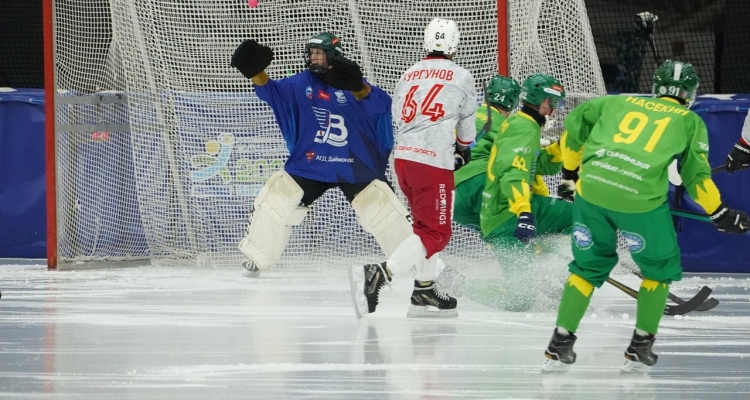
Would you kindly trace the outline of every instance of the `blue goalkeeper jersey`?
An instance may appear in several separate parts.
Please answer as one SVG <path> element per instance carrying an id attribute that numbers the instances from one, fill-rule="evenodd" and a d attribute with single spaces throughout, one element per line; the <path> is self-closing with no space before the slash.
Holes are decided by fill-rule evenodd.
<path id="1" fill-rule="evenodd" d="M 384 179 L 389 156 L 393 146 L 393 138 L 390 96 L 380 88 L 373 86 L 369 95 L 361 101 L 357 101 L 352 92 L 336 89 L 326 84 L 307 69 L 290 77 L 275 81 L 270 79 L 264 86 L 255 86 L 258 97 L 269 104 L 273 111 L 290 154 L 285 166 L 286 173 L 318 181 L 330 183 L 365 183 L 377 178 Z"/>

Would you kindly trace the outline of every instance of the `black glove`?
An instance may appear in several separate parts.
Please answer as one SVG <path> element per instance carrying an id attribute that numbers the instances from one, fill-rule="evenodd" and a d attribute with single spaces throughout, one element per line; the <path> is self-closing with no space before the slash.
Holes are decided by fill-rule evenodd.
<path id="1" fill-rule="evenodd" d="M 730 174 L 736 171 L 747 169 L 750 165 L 750 146 L 744 140 L 740 139 L 734 146 L 730 153 L 726 156 L 726 172 Z"/>
<path id="2" fill-rule="evenodd" d="M 522 212 L 518 218 L 517 226 L 514 235 L 518 240 L 525 244 L 528 244 L 530 240 L 536 237 L 536 229 L 534 221 L 534 217 L 532 213 L 526 212 Z"/>
<path id="3" fill-rule="evenodd" d="M 568 170 L 563 167 L 561 173 L 561 182 L 558 186 L 558 196 L 563 199 L 568 201 L 573 202 L 574 200 L 576 189 L 576 183 L 578 179 L 578 169 L 572 170 Z"/>
<path id="4" fill-rule="evenodd" d="M 237 48 L 234 53 L 230 65 L 238 69 L 246 78 L 250 79 L 266 69 L 273 59 L 274 55 L 273 51 L 269 47 L 259 44 L 256 40 L 244 40 Z"/>
<path id="5" fill-rule="evenodd" d="M 458 170 L 470 162 L 471 158 L 471 152 L 470 147 L 461 145 L 456 141 L 454 151 L 454 171 Z"/>
<path id="6" fill-rule="evenodd" d="M 325 81 L 331 86 L 337 89 L 352 91 L 359 91 L 364 87 L 363 76 L 359 65 L 355 62 L 340 56 L 336 56 L 331 61 L 331 67 L 325 74 Z"/>
<path id="7" fill-rule="evenodd" d="M 734 234 L 742 234 L 746 233 L 750 224 L 750 219 L 746 213 L 742 211 L 732 209 L 722 204 L 719 207 L 710 217 L 712 221 L 719 231 Z"/>

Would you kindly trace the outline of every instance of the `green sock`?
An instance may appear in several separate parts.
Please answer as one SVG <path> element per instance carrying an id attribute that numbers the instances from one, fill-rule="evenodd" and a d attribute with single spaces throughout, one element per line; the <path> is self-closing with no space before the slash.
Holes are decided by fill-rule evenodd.
<path id="1" fill-rule="evenodd" d="M 575 333 L 582 318 L 590 302 L 594 287 L 593 285 L 581 277 L 575 274 L 571 274 L 564 287 L 561 303 L 558 312 L 556 325 L 567 329 L 570 333 Z"/>
<path id="2" fill-rule="evenodd" d="M 636 328 L 655 335 L 657 332 L 660 321 L 662 317 L 669 291 L 669 285 L 648 279 L 644 279 L 640 287 L 637 302 L 637 311 Z"/>

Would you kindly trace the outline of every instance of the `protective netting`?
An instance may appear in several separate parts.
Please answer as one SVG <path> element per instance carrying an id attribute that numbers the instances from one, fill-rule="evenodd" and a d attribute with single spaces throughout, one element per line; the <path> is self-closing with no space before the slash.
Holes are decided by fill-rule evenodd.
<path id="1" fill-rule="evenodd" d="M 314 34 L 328 30 L 340 36 L 346 56 L 361 64 L 366 78 L 391 93 L 401 73 L 422 57 L 423 30 L 434 16 L 457 20 L 462 35 L 456 62 L 472 71 L 480 88 L 497 70 L 497 4 L 496 0 L 438 1 L 369 0 L 263 1 L 253 10 L 243 0 L 57 0 L 55 4 L 57 87 L 60 91 L 57 105 L 58 209 L 58 234 L 60 261 L 149 259 L 158 264 L 238 265 L 242 257 L 236 245 L 244 234 L 250 205 L 266 179 L 283 165 L 287 152 L 269 107 L 255 96 L 251 83 L 229 65 L 231 54 L 242 39 L 253 38 L 275 50 L 275 58 L 267 73 L 277 79 L 302 70 L 304 42 Z M 533 72 L 550 72 L 563 82 L 574 105 L 582 100 L 605 93 L 583 1 L 510 1 L 511 74 L 520 81 Z M 384 257 L 371 236 L 362 231 L 342 193 L 333 189 L 317 201 L 302 226 L 296 227 L 281 264 L 288 266 L 326 266 L 377 261 Z M 455 235 L 444 256 L 449 265 L 463 266 L 496 262 L 476 232 L 454 225 Z M 559 134 L 559 124 L 546 132 L 547 137 Z"/>

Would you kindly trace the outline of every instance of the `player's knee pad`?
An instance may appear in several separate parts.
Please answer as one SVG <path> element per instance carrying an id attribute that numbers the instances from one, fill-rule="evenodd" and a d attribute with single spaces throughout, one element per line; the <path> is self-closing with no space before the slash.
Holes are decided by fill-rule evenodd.
<path id="1" fill-rule="evenodd" d="M 352 202 L 352 206 L 355 211 L 359 223 L 365 231 L 373 235 L 386 256 L 390 257 L 399 245 L 412 233 L 411 216 L 390 187 L 384 182 L 380 180 L 375 180 L 363 190 L 356 195 Z"/>
<path id="2" fill-rule="evenodd" d="M 239 249 L 253 261 L 259 269 L 267 269 L 278 263 L 292 233 L 292 226 L 299 225 L 306 215 L 308 208 L 299 204 L 305 192 L 284 170 L 277 172 L 268 180 L 255 199 L 251 213 L 246 235 L 239 244 Z"/>

